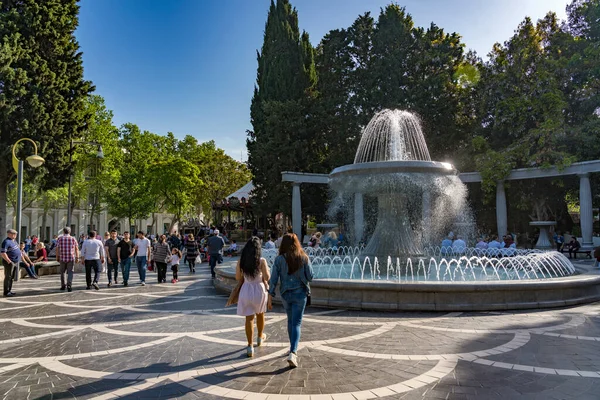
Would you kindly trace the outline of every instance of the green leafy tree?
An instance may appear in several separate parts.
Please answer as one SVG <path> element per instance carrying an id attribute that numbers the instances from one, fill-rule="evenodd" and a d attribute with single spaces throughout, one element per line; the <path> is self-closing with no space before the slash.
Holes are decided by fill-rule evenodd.
<path id="1" fill-rule="evenodd" d="M 78 6 L 76 0 L 58 0 L 52 1 L 28 0 L 24 1 L 0 1 L 0 8 L 0 125 L 0 140 L 4 145 L 0 151 L 0 236 L 4 237 L 6 225 L 6 192 L 8 184 L 15 178 L 10 155 L 11 145 L 23 137 L 28 137 L 40 144 L 39 151 L 47 162 L 35 174 L 44 176 L 42 183 L 44 189 L 63 185 L 68 178 L 69 170 L 68 158 L 69 140 L 79 138 L 85 130 L 87 118 L 85 100 L 93 88 L 92 84 L 84 79 L 81 54 L 74 32 L 78 24 Z M 23 158 L 32 152 L 30 148 L 21 150 L 19 157 Z"/>
<path id="2" fill-rule="evenodd" d="M 182 221 L 184 216 L 189 212 L 193 210 L 195 194 L 199 187 L 203 183 L 198 176 L 200 171 L 196 165 L 189 161 L 178 157 L 173 157 L 166 159 L 157 161 L 151 164 L 148 170 L 150 182 L 151 194 L 160 197 L 165 211 L 174 214 L 169 231 L 171 231 L 174 225 Z"/>
<path id="3" fill-rule="evenodd" d="M 120 169 L 117 181 L 113 182 L 111 190 L 106 192 L 106 201 L 109 213 L 118 218 L 127 218 L 130 226 L 134 226 L 137 219 L 146 218 L 161 207 L 159 200 L 151 191 L 151 176 L 149 168 L 150 164 L 159 160 L 160 156 L 158 149 L 158 143 L 162 140 L 160 136 L 147 131 L 141 131 L 137 125 L 126 122 L 119 131 L 120 138 L 117 144 L 123 158 L 123 164 Z"/>
<path id="4" fill-rule="evenodd" d="M 188 135 L 178 143 L 178 156 L 193 163 L 199 170 L 198 176 L 202 183 L 196 188 L 194 206 L 197 216 L 203 213 L 207 216 L 207 214 L 214 204 L 219 202 L 251 180 L 251 175 L 245 164 L 238 162 L 229 156 L 221 149 L 216 147 L 215 142 L 211 141 L 200 143 L 193 137 Z"/>
<path id="5" fill-rule="evenodd" d="M 79 143 L 74 146 L 74 171 L 72 204 L 71 211 L 78 206 L 89 210 L 89 224 L 99 226 L 97 219 L 104 209 L 111 194 L 115 189 L 115 183 L 119 181 L 119 176 L 123 163 L 123 153 L 119 143 L 119 132 L 112 122 L 113 114 L 111 110 L 107 109 L 103 97 L 96 95 L 88 96 L 86 104 L 86 109 L 90 116 L 86 132 L 81 136 L 80 141 L 96 143 L 102 146 L 103 156 L 100 160 L 97 156 L 97 146 L 84 143 Z"/>

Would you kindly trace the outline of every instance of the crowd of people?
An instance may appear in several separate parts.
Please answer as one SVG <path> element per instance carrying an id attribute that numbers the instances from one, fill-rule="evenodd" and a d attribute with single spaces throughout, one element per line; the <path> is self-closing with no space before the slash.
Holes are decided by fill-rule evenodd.
<path id="1" fill-rule="evenodd" d="M 249 357 L 254 356 L 254 320 L 256 319 L 258 333 L 256 345 L 261 346 L 267 339 L 264 329 L 266 311 L 271 309 L 276 287 L 280 286 L 279 292 L 287 317 L 287 326 L 290 343 L 290 350 L 287 360 L 291 367 L 298 367 L 297 352 L 300 340 L 302 320 L 305 308 L 310 302 L 310 283 L 314 275 L 308 258 L 295 234 L 289 233 L 281 236 L 271 234 L 263 248 L 278 249 L 278 255 L 271 270 L 261 255 L 263 244 L 260 238 L 253 236 L 244 246 L 236 268 L 236 277 L 240 284 L 236 299 L 238 315 L 245 317 L 245 329 L 248 342 L 247 353 Z M 147 264 L 153 261 L 156 268 L 158 283 L 166 283 L 169 265 L 173 276 L 171 282 L 177 283 L 179 264 L 183 258 L 188 260 L 191 274 L 195 271 L 195 257 L 199 256 L 200 246 L 194 236 L 189 234 L 182 243 L 163 235 L 158 236 L 155 244 L 141 231 L 137 232 L 136 239 L 132 240 L 128 231 L 121 235 L 115 230 L 106 233 L 102 239 L 95 231 L 90 231 L 85 239 L 81 242 L 71 235 L 71 230 L 67 226 L 56 240 L 56 258 L 60 266 L 60 290 L 71 292 L 75 263 L 84 263 L 87 289 L 99 289 L 99 281 L 102 268 L 105 264 L 109 287 L 119 283 L 118 271 L 120 266 L 123 286 L 128 286 L 131 263 L 134 258 L 140 278 L 139 284 L 145 286 Z M 11 297 L 15 295 L 12 289 L 13 278 L 19 269 L 19 262 L 26 269 L 29 276 L 34 277 L 35 262 L 28 257 L 24 242 L 19 245 L 16 241 L 17 231 L 9 229 L 0 251 L 5 273 L 4 286 L 4 297 Z M 214 267 L 222 258 L 225 241 L 215 228 L 205 241 L 210 261 L 211 274 L 215 277 Z M 40 256 L 48 257 L 43 251 Z"/>
<path id="2" fill-rule="evenodd" d="M 134 262 L 139 276 L 139 285 L 146 286 L 146 270 L 156 270 L 158 283 L 166 283 L 168 270 L 172 272 L 171 283 L 178 283 L 180 263 L 186 261 L 192 274 L 196 272 L 196 264 L 208 258 L 212 277 L 215 278 L 215 266 L 223 261 L 224 250 L 227 239 L 221 235 L 218 229 L 212 229 L 200 238 L 195 238 L 193 234 L 180 236 L 176 234 L 147 237 L 143 231 L 138 231 L 134 240 L 129 232 L 120 233 L 115 230 L 105 233 L 103 237 L 91 230 L 86 236 L 80 236 L 79 240 L 72 236 L 69 228 L 64 228 L 61 235 L 53 238 L 51 247 L 55 250 L 56 260 L 59 264 L 60 280 L 60 290 L 72 291 L 73 276 L 75 264 L 83 264 L 86 278 L 86 289 L 99 289 L 100 276 L 105 271 L 108 279 L 107 287 L 119 284 L 119 269 L 122 273 L 122 285 L 128 287 L 131 266 Z M 17 245 L 15 241 L 17 233 L 11 228 L 2 244 L 1 254 L 5 272 L 3 294 L 7 297 L 13 297 L 12 283 L 21 268 L 25 269 L 28 277 L 38 279 L 36 269 L 48 260 L 49 252 L 44 243 L 34 236 Z M 35 247 L 34 256 L 30 256 L 28 244 Z M 236 244 L 229 247 L 230 253 L 238 248 Z"/>

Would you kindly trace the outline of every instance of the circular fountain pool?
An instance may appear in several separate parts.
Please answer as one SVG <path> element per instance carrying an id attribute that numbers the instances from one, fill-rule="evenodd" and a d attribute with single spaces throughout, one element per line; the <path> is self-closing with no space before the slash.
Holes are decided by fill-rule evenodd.
<path id="1" fill-rule="evenodd" d="M 315 275 L 312 287 L 312 303 L 319 306 L 365 309 L 400 310 L 494 310 L 556 307 L 600 300 L 600 276 L 599 271 L 583 264 L 578 271 L 565 256 L 560 253 L 513 249 L 479 249 L 463 248 L 459 253 L 433 246 L 452 229 L 467 241 L 473 240 L 474 225 L 467 199 L 467 190 L 451 164 L 432 161 L 417 117 L 410 112 L 398 110 L 383 110 L 375 115 L 363 132 L 353 164 L 339 167 L 331 172 L 329 186 L 335 194 L 329 208 L 329 215 L 354 215 L 344 222 L 350 243 L 358 243 L 368 238 L 366 246 L 324 250 L 307 249 Z M 235 270 L 233 266 L 217 268 L 216 288 L 229 291 L 235 287 Z M 373 229 L 366 238 L 363 200 L 367 196 L 377 210 L 375 219 L 367 222 Z M 277 253 L 265 251 L 264 255 L 271 266 Z"/>

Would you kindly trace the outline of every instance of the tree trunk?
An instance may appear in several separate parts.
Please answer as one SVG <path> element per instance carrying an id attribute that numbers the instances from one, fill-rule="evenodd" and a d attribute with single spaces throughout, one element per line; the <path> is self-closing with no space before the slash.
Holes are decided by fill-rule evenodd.
<path id="1" fill-rule="evenodd" d="M 8 224 L 7 217 L 7 183 L 5 180 L 1 180 L 0 183 L 0 240 L 3 240 L 6 236 L 6 229 Z"/>
<path id="2" fill-rule="evenodd" d="M 174 226 L 180 222 L 180 218 L 176 216 L 174 216 L 170 225 L 168 233 L 169 235 L 173 230 Z"/>

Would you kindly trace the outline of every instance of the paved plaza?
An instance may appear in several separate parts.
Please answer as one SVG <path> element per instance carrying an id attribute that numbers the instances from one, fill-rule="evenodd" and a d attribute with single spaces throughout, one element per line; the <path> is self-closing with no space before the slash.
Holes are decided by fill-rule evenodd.
<path id="1" fill-rule="evenodd" d="M 371 398 L 408 399 L 432 398 L 447 399 L 600 399 L 600 304 L 542 311 L 458 313 L 407 312 L 385 313 L 309 308 L 304 319 L 298 369 L 290 370 L 285 360 L 288 347 L 285 315 L 280 305 L 268 314 L 266 332 L 269 336 L 265 346 L 255 349 L 255 358 L 246 358 L 243 318 L 235 316 L 235 308 L 223 308 L 227 297 L 214 290 L 205 262 L 194 276 L 183 271 L 179 284 L 155 284 L 156 275 L 150 272 L 145 287 L 138 286 L 106 288 L 105 275 L 99 291 L 85 291 L 84 274 L 77 274 L 73 293 L 59 292 L 59 276 L 45 276 L 36 281 L 24 279 L 15 284 L 16 298 L 0 298 L 0 393 L 4 399 L 120 398 L 133 399 L 313 399 L 367 399 Z"/>

